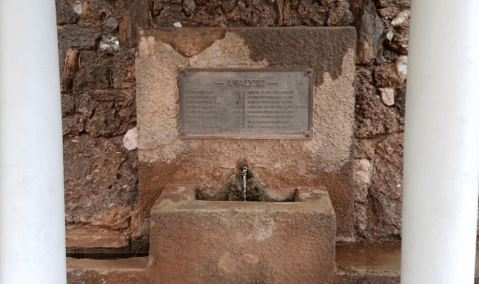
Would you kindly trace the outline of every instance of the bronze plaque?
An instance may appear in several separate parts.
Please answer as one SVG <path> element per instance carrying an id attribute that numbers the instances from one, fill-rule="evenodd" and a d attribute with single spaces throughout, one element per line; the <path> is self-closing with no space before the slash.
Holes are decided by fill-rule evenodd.
<path id="1" fill-rule="evenodd" d="M 248 139 L 309 139 L 312 135 L 312 70 L 305 68 L 291 69 L 271 68 L 254 69 L 192 68 L 179 68 L 180 109 L 180 132 L 182 138 L 225 138 Z"/>

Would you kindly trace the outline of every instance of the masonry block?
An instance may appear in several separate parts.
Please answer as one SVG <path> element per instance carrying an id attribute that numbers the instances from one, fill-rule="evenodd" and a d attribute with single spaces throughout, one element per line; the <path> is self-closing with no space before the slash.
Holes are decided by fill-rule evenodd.
<path id="1" fill-rule="evenodd" d="M 297 189 L 296 202 L 252 202 L 230 201 L 206 201 L 196 200 L 193 186 L 167 186 L 151 211 L 150 244 L 150 268 L 154 283 L 172 284 L 203 283 L 271 283 L 280 284 L 303 283 L 331 283 L 335 273 L 335 214 L 327 192 L 308 188 Z"/>

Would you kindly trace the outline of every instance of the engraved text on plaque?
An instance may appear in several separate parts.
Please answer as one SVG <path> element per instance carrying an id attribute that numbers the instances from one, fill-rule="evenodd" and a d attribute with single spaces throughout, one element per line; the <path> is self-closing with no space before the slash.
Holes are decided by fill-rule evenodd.
<path id="1" fill-rule="evenodd" d="M 306 68 L 290 69 L 258 69 L 180 68 L 179 78 L 180 100 L 180 128 L 181 136 L 185 138 L 227 138 L 250 139 L 306 139 L 311 138 L 312 70 Z"/>

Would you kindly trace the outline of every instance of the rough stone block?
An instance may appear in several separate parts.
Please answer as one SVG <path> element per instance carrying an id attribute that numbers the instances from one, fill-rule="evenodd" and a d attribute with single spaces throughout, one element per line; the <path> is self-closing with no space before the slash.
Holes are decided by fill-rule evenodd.
<path id="1" fill-rule="evenodd" d="M 288 283 L 332 283 L 335 272 L 335 214 L 328 194 L 324 191 L 305 188 L 299 189 L 296 198 L 296 202 L 270 202 L 206 201 L 196 200 L 193 186 L 167 186 L 153 208 L 151 214 L 150 241 L 150 268 L 153 282 L 166 284 L 193 283 Z"/>

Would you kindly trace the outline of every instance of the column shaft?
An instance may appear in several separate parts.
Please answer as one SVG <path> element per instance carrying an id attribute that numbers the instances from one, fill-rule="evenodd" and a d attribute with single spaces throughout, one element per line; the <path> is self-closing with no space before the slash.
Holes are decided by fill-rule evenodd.
<path id="1" fill-rule="evenodd" d="M 407 87 L 404 166 L 402 245 L 402 260 L 401 283 L 405 284 L 444 283 L 457 284 L 473 283 L 476 240 L 476 231 L 479 171 L 479 16 L 479 0 L 461 0 L 452 2 L 443 0 L 413 0 L 411 10 L 409 62 Z"/>
<path id="2" fill-rule="evenodd" d="M 63 170 L 62 151 L 61 96 L 60 95 L 55 0 L 0 0 L 0 284 L 34 283 L 39 284 L 59 284 L 66 283 Z"/>

